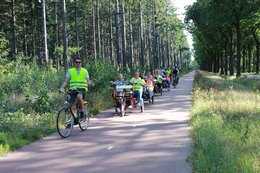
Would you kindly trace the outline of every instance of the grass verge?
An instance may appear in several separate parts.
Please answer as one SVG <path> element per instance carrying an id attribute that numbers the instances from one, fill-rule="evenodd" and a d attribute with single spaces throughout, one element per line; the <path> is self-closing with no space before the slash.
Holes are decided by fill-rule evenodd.
<path id="1" fill-rule="evenodd" d="M 192 135 L 194 143 L 193 164 L 194 172 L 204 173 L 252 173 L 260 172 L 260 147 L 260 127 L 260 81 L 241 78 L 240 79 L 228 78 L 224 79 L 215 75 L 215 74 L 203 72 L 197 72 L 194 83 L 192 118 L 191 124 L 192 128 Z"/>

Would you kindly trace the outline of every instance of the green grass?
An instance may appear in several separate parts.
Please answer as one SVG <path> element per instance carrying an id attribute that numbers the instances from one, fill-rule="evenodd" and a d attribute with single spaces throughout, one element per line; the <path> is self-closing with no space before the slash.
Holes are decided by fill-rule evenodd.
<path id="1" fill-rule="evenodd" d="M 58 93 L 58 90 L 65 78 L 65 71 L 57 71 L 54 69 L 46 69 L 38 67 L 35 63 L 25 65 L 25 64 L 20 61 L 6 63 L 4 64 L 0 64 L 0 114 L 0 156 L 24 146 L 56 131 L 56 117 L 58 112 L 62 107 L 65 100 L 64 95 Z M 109 81 L 114 79 L 116 75 L 116 71 L 108 64 L 99 63 L 94 65 L 87 65 L 92 78 L 96 84 L 95 88 L 90 88 L 85 99 L 89 102 L 90 113 L 94 115 L 105 109 L 112 107 L 113 101 L 110 88 Z M 107 73 L 107 69 L 110 69 L 110 73 Z"/>
<path id="2" fill-rule="evenodd" d="M 194 85 L 192 119 L 191 123 L 192 127 L 192 134 L 194 142 L 193 164 L 194 172 L 205 173 L 255 173 L 260 171 L 260 134 L 260 92 L 260 82 L 256 80 L 249 80 L 244 78 L 238 79 L 230 78 L 224 79 L 211 73 L 197 72 Z"/>
<path id="3" fill-rule="evenodd" d="M 15 113 L 6 113 L 2 114 L 0 126 L 0 155 L 4 155 L 6 153 L 10 151 L 13 151 L 21 147 L 26 144 L 28 144 L 41 138 L 47 135 L 48 134 L 52 133 L 56 130 L 55 123 L 55 118 L 52 114 L 48 113 L 48 114 L 37 115 L 25 114 L 19 111 Z"/>

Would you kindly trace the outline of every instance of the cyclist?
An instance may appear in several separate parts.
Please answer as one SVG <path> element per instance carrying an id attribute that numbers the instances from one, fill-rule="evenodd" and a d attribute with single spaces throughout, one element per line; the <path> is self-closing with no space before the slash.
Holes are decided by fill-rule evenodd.
<path id="1" fill-rule="evenodd" d="M 134 92 L 137 96 L 137 105 L 139 106 L 141 105 L 141 101 L 143 89 L 143 87 L 145 84 L 144 80 L 140 77 L 140 73 L 138 72 L 136 72 L 135 71 L 134 76 L 130 81 L 131 85 L 132 83 L 134 87 Z"/>
<path id="2" fill-rule="evenodd" d="M 175 79 L 176 81 L 176 86 L 178 84 L 179 78 L 179 70 L 175 67 L 173 67 L 172 73 L 173 79 L 173 83 Z"/>
<path id="3" fill-rule="evenodd" d="M 117 79 L 113 82 L 112 81 L 112 85 L 124 85 L 125 83 L 124 78 L 123 80 L 123 75 L 124 74 L 120 73 L 117 75 Z"/>
<path id="4" fill-rule="evenodd" d="M 147 91 L 149 95 L 150 96 L 151 96 L 153 91 L 154 91 L 154 86 L 153 82 L 154 78 L 151 74 L 151 72 L 147 72 L 146 77 L 146 83 Z"/>
<path id="5" fill-rule="evenodd" d="M 83 117 L 84 115 L 84 98 L 88 89 L 88 85 L 91 84 L 93 85 L 89 79 L 89 75 L 87 70 L 85 68 L 81 67 L 82 62 L 80 58 L 76 57 L 74 60 L 75 67 L 72 68 L 68 70 L 67 74 L 66 72 L 66 77 L 60 89 L 60 91 L 63 91 L 64 93 L 64 89 L 69 83 L 70 97 L 70 106 L 72 110 L 75 110 L 75 101 L 77 98 L 77 100 L 79 104 L 80 112 L 80 116 Z M 75 124 L 77 124 L 78 120 L 78 116 L 75 122 L 74 120 Z"/>
<path id="6" fill-rule="evenodd" d="M 168 83 L 168 91 L 170 91 L 171 83 L 171 74 L 172 72 L 170 68 L 169 67 L 166 71 L 166 76 L 165 74 L 166 80 L 167 85 Z"/>
<path id="7" fill-rule="evenodd" d="M 154 74 L 155 72 L 155 79 L 157 80 L 157 84 L 159 88 L 160 91 L 162 89 L 162 85 L 163 79 L 161 75 L 160 76 L 160 71 L 159 70 L 155 70 Z"/>

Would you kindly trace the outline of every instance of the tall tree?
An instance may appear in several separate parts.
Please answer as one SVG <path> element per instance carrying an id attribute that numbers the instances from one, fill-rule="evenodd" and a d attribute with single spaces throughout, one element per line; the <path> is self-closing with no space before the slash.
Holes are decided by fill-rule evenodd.
<path id="1" fill-rule="evenodd" d="M 12 50 L 13 58 L 16 54 L 17 56 L 17 45 L 16 30 L 16 7 L 15 9 L 16 5 L 16 0 L 12 0 Z"/>
<path id="2" fill-rule="evenodd" d="M 141 0 L 139 0 L 139 36 L 140 44 L 139 42 L 140 47 L 139 45 L 140 49 L 140 65 L 143 69 L 145 67 L 144 52 L 144 47 L 143 32 L 143 24 L 142 9 L 142 5 Z"/>
<path id="3" fill-rule="evenodd" d="M 116 35 L 116 42 L 117 58 L 117 63 L 121 68 L 122 66 L 121 52 L 120 45 L 120 38 L 119 23 L 119 14 L 120 16 L 119 9 L 119 4 L 118 0 L 115 0 L 115 19 Z"/>
<path id="4" fill-rule="evenodd" d="M 66 19 L 66 4 L 65 0 L 62 0 L 62 13 L 63 29 L 63 57 L 64 67 L 66 71 L 68 68 L 68 58 L 67 54 L 68 48 L 68 40 L 67 35 L 66 22 L 67 24 Z"/>
<path id="5" fill-rule="evenodd" d="M 44 60 L 47 65 L 49 61 L 48 51 L 47 40 L 47 35 L 46 20 L 46 15 L 45 4 L 45 0 L 41 0 L 42 14 L 42 25 L 44 45 Z"/>
<path id="6" fill-rule="evenodd" d="M 127 64 L 126 59 L 126 28 L 125 24 L 126 26 L 125 15 L 125 4 L 124 0 L 123 0 L 121 4 L 122 8 L 122 54 L 123 64 L 123 68 L 126 68 L 126 62 Z"/>

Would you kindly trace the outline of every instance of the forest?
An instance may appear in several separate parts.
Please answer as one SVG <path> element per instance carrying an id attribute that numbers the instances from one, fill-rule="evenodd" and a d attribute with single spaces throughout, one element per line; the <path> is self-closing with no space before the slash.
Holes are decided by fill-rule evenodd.
<path id="1" fill-rule="evenodd" d="M 170 0 L 74 0 L 61 1 L 53 0 L 47 1 L 43 0 L 5 0 L 1 2 L 0 29 L 1 51 L 0 60 L 15 61 L 18 57 L 22 57 L 22 62 L 27 63 L 34 61 L 40 66 L 50 66 L 59 69 L 63 68 L 66 69 L 70 67 L 71 63 L 71 56 L 75 54 L 86 62 L 95 62 L 100 61 L 104 63 L 108 63 L 123 69 L 129 68 L 154 69 L 159 67 L 178 66 L 187 66 L 190 62 L 190 52 L 186 37 L 183 32 L 184 26 L 175 13 L 176 9 L 172 5 Z"/>
<path id="2" fill-rule="evenodd" d="M 260 65 L 259 57 L 260 35 L 260 1 L 258 0 L 197 0 L 198 1 L 186 8 L 186 18 L 185 20 L 188 27 L 193 36 L 194 42 L 194 55 L 196 60 L 199 64 L 201 69 L 212 72 L 219 73 L 222 75 L 236 75 L 238 78 L 243 73 L 254 73 L 259 74 L 259 63 Z"/>
<path id="3" fill-rule="evenodd" d="M 136 70 L 142 73 L 160 68 L 179 67 L 181 75 L 193 69 L 196 62 L 202 71 L 196 71 L 195 79 L 193 85 L 193 101 L 191 123 L 191 136 L 193 144 L 193 152 L 191 157 L 186 159 L 192 163 L 194 172 L 259 172 L 259 108 L 260 90 L 260 84 L 258 80 L 241 77 L 244 73 L 259 74 L 260 18 L 260 0 L 199 0 L 186 8 L 185 24 L 177 16 L 176 9 L 173 5 L 174 0 L 37 0 L 0 0 L 0 7 L 0 156 L 46 136 L 56 131 L 56 120 L 57 114 L 64 101 L 64 96 L 57 92 L 65 78 L 66 71 L 73 66 L 73 57 L 81 57 L 84 66 L 89 72 L 91 80 L 95 83 L 95 87 L 89 88 L 86 99 L 89 105 L 91 114 L 95 115 L 104 110 L 112 107 L 114 103 L 111 96 L 112 90 L 110 83 L 118 73 L 122 73 L 127 81 Z M 190 50 L 184 30 L 188 29 L 193 36 L 194 50 Z M 193 55 L 196 61 L 191 61 Z"/>
<path id="4" fill-rule="evenodd" d="M 1 0 L 0 5 L 0 96 L 0 155 L 13 150 L 56 131 L 55 124 L 57 113 L 62 106 L 65 98 L 58 91 L 65 78 L 66 71 L 73 66 L 73 57 L 80 57 L 83 62 L 82 66 L 88 70 L 91 79 L 95 83 L 95 87 L 90 87 L 86 97 L 89 104 L 91 114 L 95 115 L 101 111 L 112 107 L 114 103 L 111 97 L 112 89 L 109 82 L 115 80 L 117 73 L 123 73 L 126 80 L 130 78 L 132 73 L 137 70 L 143 73 L 147 70 L 151 71 L 161 67 L 177 66 L 181 68 L 181 72 L 185 72 L 191 61 L 191 52 L 184 31 L 185 26 L 177 16 L 176 11 L 170 0 L 60 0 Z"/>

